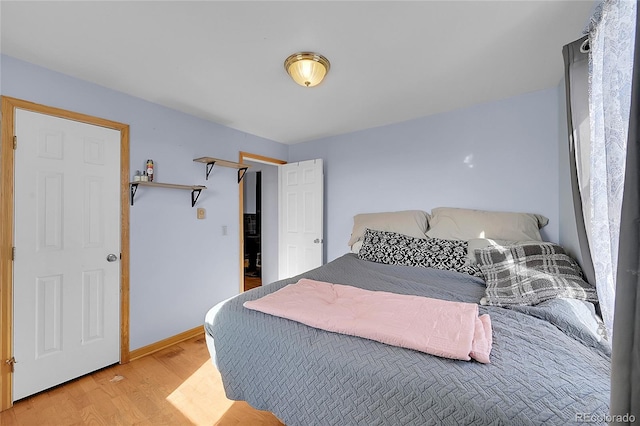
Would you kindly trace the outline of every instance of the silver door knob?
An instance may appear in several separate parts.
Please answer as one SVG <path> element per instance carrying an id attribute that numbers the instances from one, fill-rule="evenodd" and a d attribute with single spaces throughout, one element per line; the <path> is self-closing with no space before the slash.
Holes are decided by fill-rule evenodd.
<path id="1" fill-rule="evenodd" d="M 109 254 L 106 258 L 107 261 L 110 262 L 114 262 L 119 258 L 114 254 Z"/>

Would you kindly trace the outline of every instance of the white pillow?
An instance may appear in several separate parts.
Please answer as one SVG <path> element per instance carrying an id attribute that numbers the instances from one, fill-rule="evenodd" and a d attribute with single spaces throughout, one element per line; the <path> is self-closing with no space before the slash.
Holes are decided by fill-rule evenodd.
<path id="1" fill-rule="evenodd" d="M 374 213 L 359 214 L 354 217 L 354 224 L 348 245 L 352 246 L 357 242 L 362 240 L 366 227 L 373 230 L 394 232 L 418 238 L 427 238 L 425 234 L 427 230 L 429 221 L 429 214 L 423 211 L 415 210 L 410 210 L 406 211 Z"/>
<path id="2" fill-rule="evenodd" d="M 517 241 L 527 240 L 542 241 L 539 230 L 548 223 L 548 219 L 542 215 L 525 213 L 499 212 L 454 208 L 441 208 L 432 209 L 429 230 L 426 235 L 433 238 L 467 240 L 478 238 Z"/>
<path id="3" fill-rule="evenodd" d="M 363 244 L 363 240 L 359 240 L 361 241 L 358 241 L 351 246 L 351 253 L 353 253 L 358 254 Z"/>

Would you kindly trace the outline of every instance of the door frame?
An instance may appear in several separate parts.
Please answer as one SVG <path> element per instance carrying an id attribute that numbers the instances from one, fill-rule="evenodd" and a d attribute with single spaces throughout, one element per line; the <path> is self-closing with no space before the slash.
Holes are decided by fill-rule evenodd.
<path id="1" fill-rule="evenodd" d="M 120 363 L 124 364 L 130 361 L 129 342 L 129 192 L 129 125 L 92 116 L 43 105 L 11 97 L 1 96 L 0 175 L 0 215 L 3 219 L 0 224 L 0 412 L 13 406 L 12 384 L 13 380 L 11 365 L 6 362 L 13 357 L 13 270 L 14 186 L 14 156 L 15 110 L 20 109 L 120 131 L 120 225 L 121 248 L 120 271 Z"/>
<path id="2" fill-rule="evenodd" d="M 244 265 L 244 178 L 239 183 L 239 236 L 240 258 L 240 291 L 245 292 Z M 242 151 L 239 151 L 239 163 L 243 165 L 245 160 L 277 166 L 287 164 L 287 162 L 283 160 Z"/>

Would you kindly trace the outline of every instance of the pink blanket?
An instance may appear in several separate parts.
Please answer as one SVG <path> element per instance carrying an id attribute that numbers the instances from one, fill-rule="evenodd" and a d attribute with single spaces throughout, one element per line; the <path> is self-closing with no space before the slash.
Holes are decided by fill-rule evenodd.
<path id="1" fill-rule="evenodd" d="M 492 344 L 491 322 L 488 315 L 478 316 L 478 304 L 446 301 L 436 299 L 378 291 L 370 291 L 350 286 L 303 279 L 256 300 L 243 303 L 247 308 L 296 321 L 319 329 L 361 337 L 396 346 L 412 349 L 447 358 L 466 360 L 474 359 L 482 363 L 488 363 Z"/>

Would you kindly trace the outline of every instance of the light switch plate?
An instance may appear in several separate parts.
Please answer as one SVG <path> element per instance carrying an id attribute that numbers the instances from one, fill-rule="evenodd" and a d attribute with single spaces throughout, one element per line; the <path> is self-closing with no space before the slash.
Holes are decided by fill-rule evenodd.
<path id="1" fill-rule="evenodd" d="M 197 208 L 197 219 L 205 219 L 206 215 L 206 210 L 203 208 Z"/>

